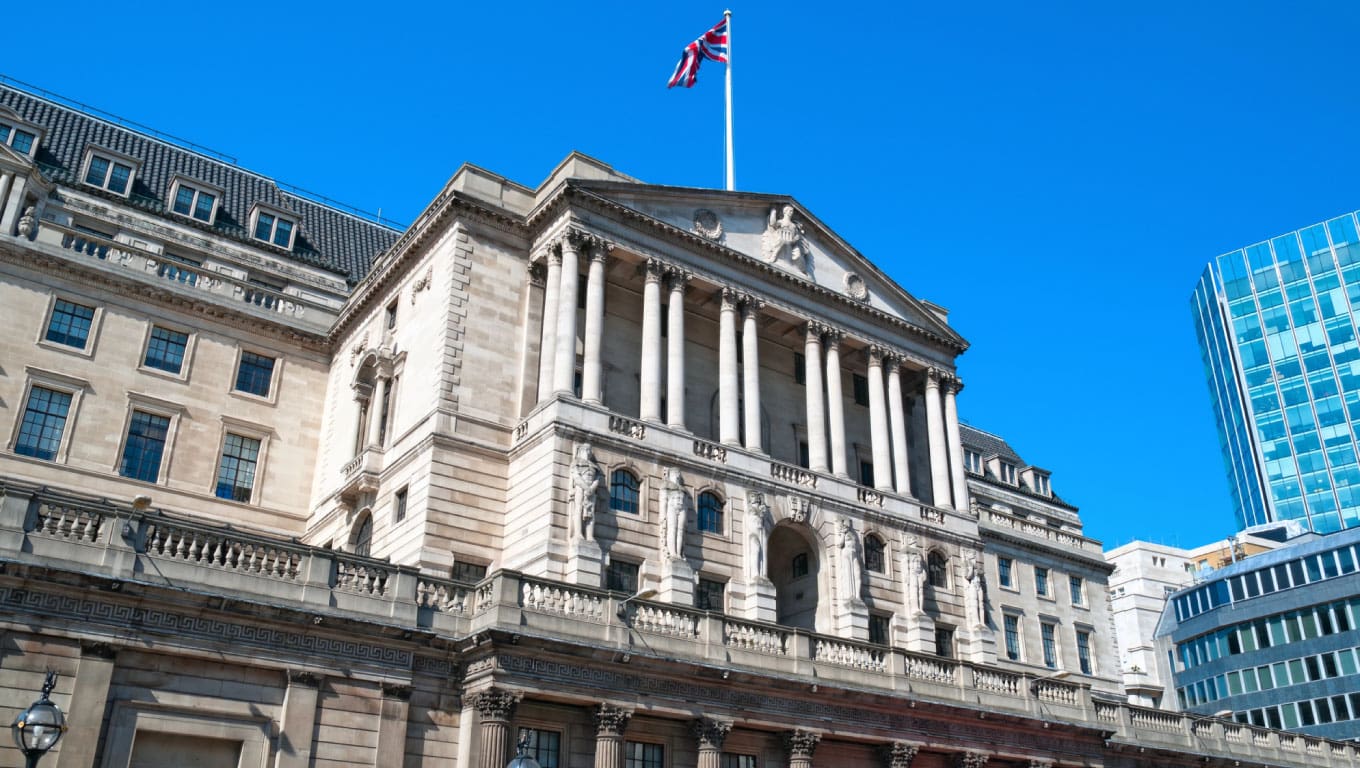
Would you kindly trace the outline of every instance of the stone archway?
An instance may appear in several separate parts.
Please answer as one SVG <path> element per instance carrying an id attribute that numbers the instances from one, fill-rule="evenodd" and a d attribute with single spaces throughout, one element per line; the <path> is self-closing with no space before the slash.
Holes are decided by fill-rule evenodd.
<path id="1" fill-rule="evenodd" d="M 776 588 L 776 620 L 779 624 L 816 631 L 818 617 L 821 561 L 818 550 L 809 532 L 800 526 L 784 524 L 775 526 L 768 539 L 767 575 Z"/>

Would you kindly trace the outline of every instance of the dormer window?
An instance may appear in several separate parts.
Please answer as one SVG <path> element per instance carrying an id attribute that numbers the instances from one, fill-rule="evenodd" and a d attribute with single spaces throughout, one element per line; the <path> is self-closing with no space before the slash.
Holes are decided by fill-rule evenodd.
<path id="1" fill-rule="evenodd" d="M 34 147 L 37 142 L 37 134 L 34 132 L 5 121 L 0 121 L 0 142 L 9 146 L 18 153 L 28 156 L 32 155 Z"/>
<path id="2" fill-rule="evenodd" d="M 1050 487 L 1049 478 L 1044 475 L 1036 473 L 1034 477 L 1035 491 L 1041 495 L 1045 496 L 1049 496 L 1051 492 Z"/>
<path id="3" fill-rule="evenodd" d="M 1002 461 L 1000 464 L 1000 479 L 1007 484 L 1014 485 L 1017 483 L 1017 469 L 1014 464 Z"/>
<path id="4" fill-rule="evenodd" d="M 965 449 L 965 464 L 968 471 L 977 474 L 983 474 L 983 464 L 981 454 L 975 451 Z"/>
<path id="5" fill-rule="evenodd" d="M 126 197 L 131 189 L 137 168 L 134 160 L 102 149 L 89 149 L 86 155 L 83 178 L 85 184 Z"/>
<path id="6" fill-rule="evenodd" d="M 172 183 L 171 198 L 171 208 L 173 212 L 209 224 L 213 223 L 220 199 L 220 191 L 197 182 L 188 181 L 183 179 L 177 179 Z"/>
<path id="7" fill-rule="evenodd" d="M 296 221 L 275 210 L 263 208 L 257 205 L 252 214 L 253 220 L 251 230 L 255 239 L 268 243 L 287 250 L 291 250 L 296 229 Z"/>

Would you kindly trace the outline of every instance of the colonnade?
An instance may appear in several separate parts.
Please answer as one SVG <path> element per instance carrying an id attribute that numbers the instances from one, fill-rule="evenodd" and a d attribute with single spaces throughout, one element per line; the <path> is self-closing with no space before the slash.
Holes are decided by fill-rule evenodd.
<path id="1" fill-rule="evenodd" d="M 547 248 L 538 378 L 538 401 L 575 393 L 579 261 L 588 259 L 580 398 L 587 403 L 602 404 L 601 354 L 604 330 L 605 266 L 611 246 L 598 236 L 572 229 Z M 685 298 L 693 276 L 680 267 L 651 258 L 638 268 L 643 282 L 638 418 L 687 431 L 685 403 Z M 760 298 L 732 287 L 719 288 L 718 442 L 756 452 L 768 452 L 762 442 L 758 320 L 766 305 Z M 805 396 L 809 469 L 849 478 L 841 355 L 847 333 L 818 320 L 809 320 L 804 328 Z M 875 489 L 913 497 L 908 435 L 909 416 L 903 396 L 905 356 L 869 341 L 865 348 Z M 937 368 L 909 370 L 910 375 L 922 375 L 929 455 L 931 497 L 937 507 L 966 508 L 967 491 L 956 405 L 959 379 Z M 666 360 L 663 415 L 662 295 L 668 296 L 664 347 Z"/>

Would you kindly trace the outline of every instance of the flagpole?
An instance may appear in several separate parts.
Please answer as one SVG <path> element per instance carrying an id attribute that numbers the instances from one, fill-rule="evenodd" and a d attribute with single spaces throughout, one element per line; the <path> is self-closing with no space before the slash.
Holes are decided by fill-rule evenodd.
<path id="1" fill-rule="evenodd" d="M 733 57 L 731 15 L 730 9 L 724 11 L 727 29 L 727 61 L 725 81 L 726 89 L 726 187 L 728 191 L 735 191 L 734 172 L 733 145 L 732 96 L 732 61 Z"/>

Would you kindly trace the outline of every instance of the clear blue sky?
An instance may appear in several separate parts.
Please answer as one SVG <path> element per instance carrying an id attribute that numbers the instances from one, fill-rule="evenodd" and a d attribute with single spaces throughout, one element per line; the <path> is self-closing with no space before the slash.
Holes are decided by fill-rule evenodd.
<path id="1" fill-rule="evenodd" d="M 1234 527 L 1187 303 L 1193 284 L 1211 256 L 1360 207 L 1354 128 L 1360 124 L 1360 79 L 1351 42 L 1360 17 L 1356 3 L 1154 2 L 820 4 L 737 2 L 733 16 L 738 189 L 792 194 L 914 294 L 950 308 L 952 322 L 974 346 L 960 360 L 963 418 L 1009 439 L 1025 459 L 1053 471 L 1055 491 L 1081 507 L 1088 533 L 1112 546 L 1138 537 L 1189 546 L 1226 536 Z M 465 160 L 534 186 L 566 153 L 581 149 L 648 183 L 717 187 L 722 185 L 722 65 L 708 62 L 692 92 L 663 87 L 683 45 L 720 20 L 723 5 L 652 3 L 239 4 L 66 4 L 62 13 L 82 30 L 9 35 L 0 72 L 238 157 L 247 168 L 409 222 Z"/>

